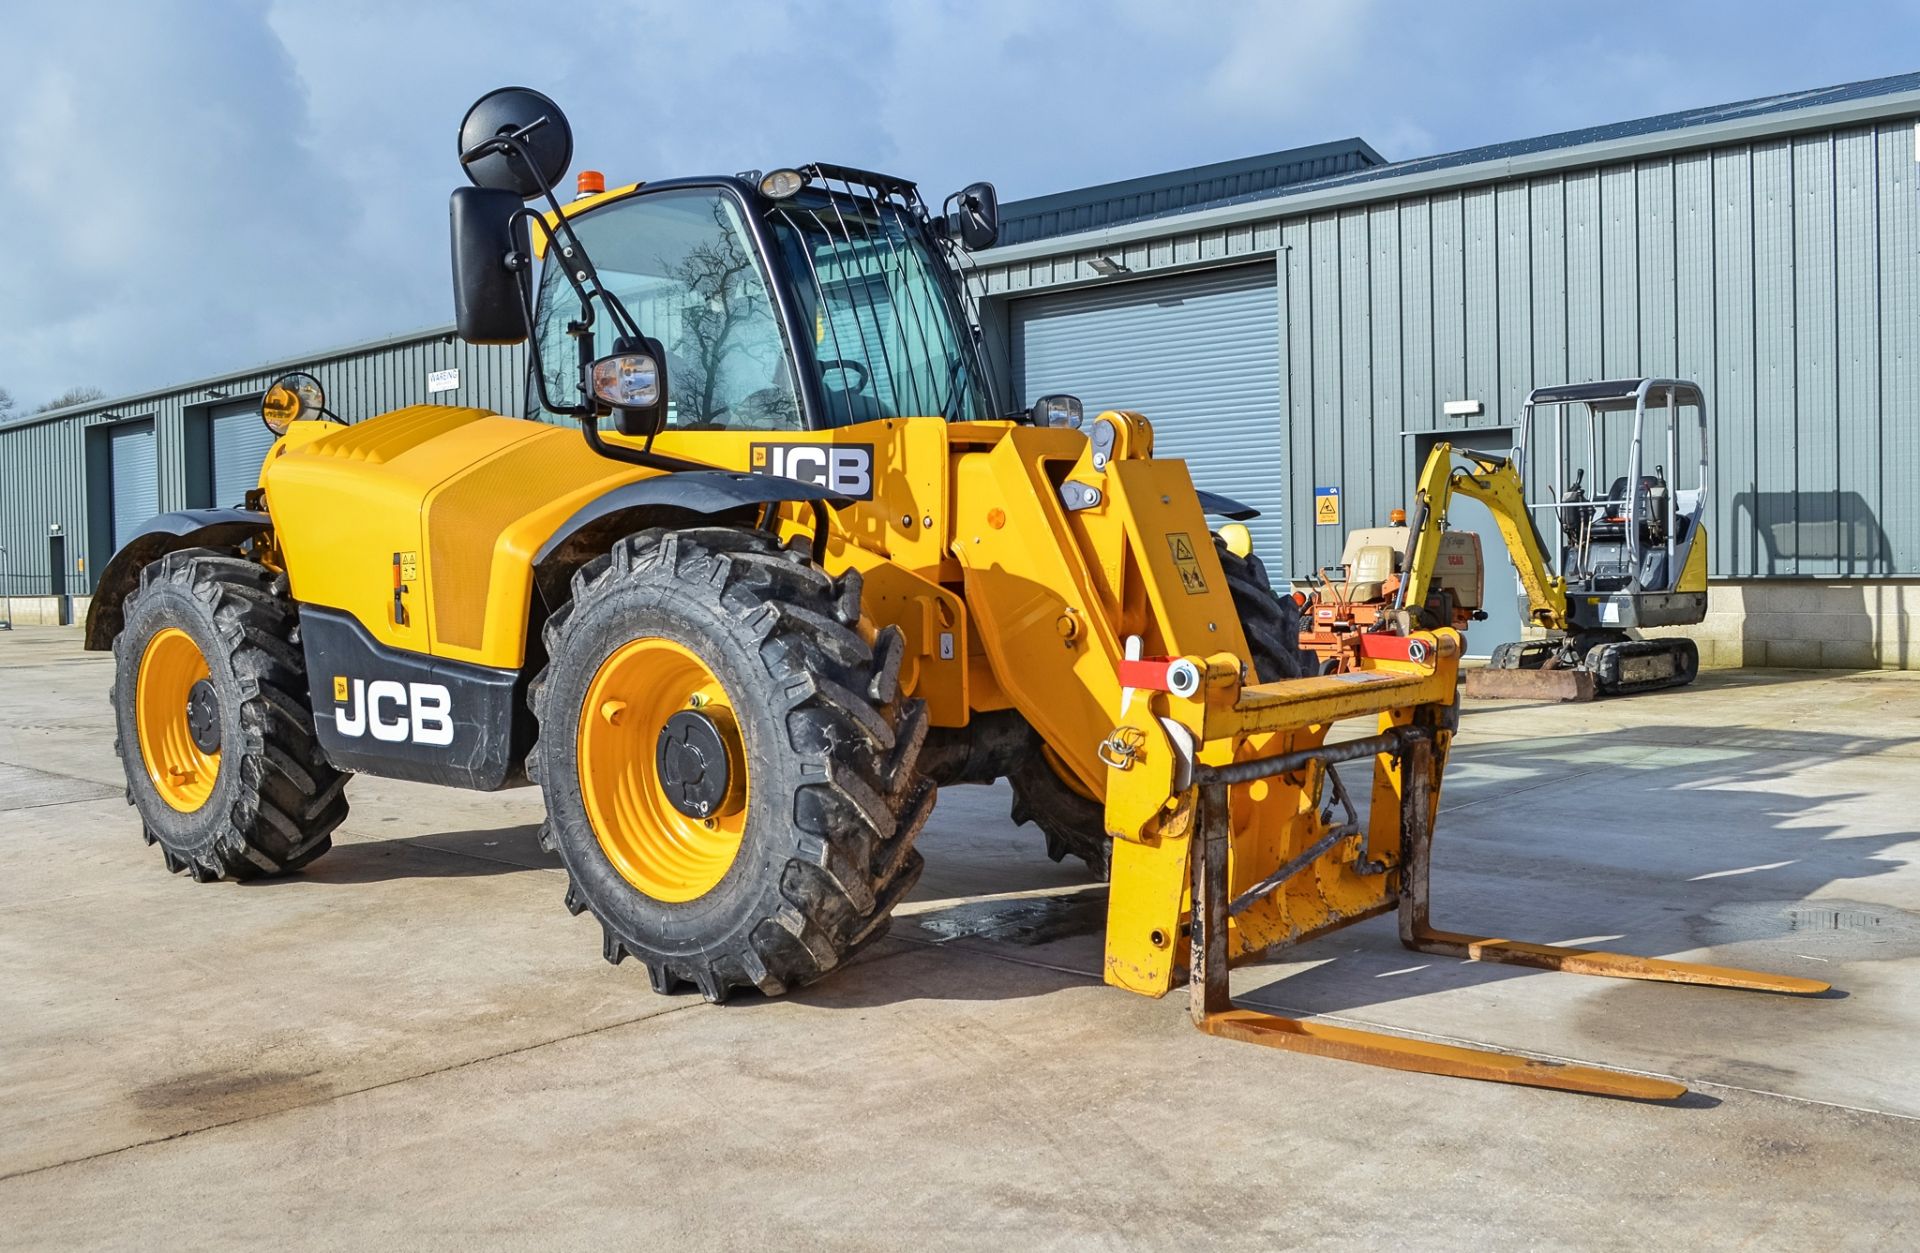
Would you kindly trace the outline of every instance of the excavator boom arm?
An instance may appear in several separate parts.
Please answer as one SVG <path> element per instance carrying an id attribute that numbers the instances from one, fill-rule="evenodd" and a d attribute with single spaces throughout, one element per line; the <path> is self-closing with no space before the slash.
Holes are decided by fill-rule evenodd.
<path id="1" fill-rule="evenodd" d="M 1456 494 L 1480 501 L 1492 512 L 1529 602 L 1529 616 L 1535 625 L 1564 632 L 1568 626 L 1565 579 L 1554 575 L 1543 542 L 1526 509 L 1522 478 L 1510 459 L 1456 449 L 1444 442 L 1433 447 L 1416 484 L 1417 515 L 1399 605 L 1423 605 L 1438 559 L 1451 501 Z"/>

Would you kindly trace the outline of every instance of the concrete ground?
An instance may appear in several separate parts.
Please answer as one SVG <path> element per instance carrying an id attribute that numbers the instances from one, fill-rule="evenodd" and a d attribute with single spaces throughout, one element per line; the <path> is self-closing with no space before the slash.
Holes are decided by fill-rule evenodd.
<path id="1" fill-rule="evenodd" d="M 594 925 L 561 909 L 563 874 L 535 843 L 538 792 L 476 795 L 361 779 L 337 847 L 307 873 L 281 882 L 200 886 L 165 872 L 123 801 L 105 699 L 110 665 L 56 628 L 0 633 L 0 1242 L 13 1247 L 468 1246 L 1090 1247 L 1565 1246 L 1914 1247 L 1920 1226 L 1920 673 L 1723 672 L 1690 690 L 1586 707 L 1471 706 L 1442 808 L 1433 896 L 1440 925 L 1776 970 L 1832 980 L 1840 994 L 1804 1000 L 1466 964 L 1402 951 L 1389 918 L 1365 923 L 1235 977 L 1243 1000 L 1359 1024 L 1681 1077 L 1695 1092 L 1678 1105 L 1656 1106 L 1385 1071 L 1210 1039 L 1189 1027 L 1182 998 L 1151 1002 L 1101 986 L 1096 976 L 1104 893 L 1041 855 L 1034 830 L 1011 828 L 999 789 L 952 789 L 922 840 L 929 871 L 886 942 L 813 990 L 719 1007 L 653 995 L 636 965 L 605 966 Z"/>

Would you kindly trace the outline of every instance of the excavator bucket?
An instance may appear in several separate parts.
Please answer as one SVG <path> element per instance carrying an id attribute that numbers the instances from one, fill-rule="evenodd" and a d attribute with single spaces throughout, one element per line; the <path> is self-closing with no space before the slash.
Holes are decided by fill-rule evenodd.
<path id="1" fill-rule="evenodd" d="M 1593 701 L 1598 694 L 1594 673 L 1581 669 L 1516 669 L 1488 666 L 1467 670 L 1464 681 L 1464 692 L 1467 697 L 1477 699 L 1571 703 Z"/>

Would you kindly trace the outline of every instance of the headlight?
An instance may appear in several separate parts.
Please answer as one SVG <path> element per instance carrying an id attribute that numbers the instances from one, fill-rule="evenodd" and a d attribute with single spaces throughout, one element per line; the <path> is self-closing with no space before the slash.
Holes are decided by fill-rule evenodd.
<path id="1" fill-rule="evenodd" d="M 615 409 L 651 409 L 659 404 L 661 393 L 661 373 L 656 357 L 646 353 L 623 353 L 597 359 L 590 368 L 590 386 L 596 401 Z"/>
<path id="2" fill-rule="evenodd" d="M 789 198 L 799 192 L 807 183 L 807 177 L 795 169 L 778 169 L 767 174 L 759 181 L 759 188 L 762 194 L 771 199 L 779 200 Z"/>
<path id="3" fill-rule="evenodd" d="M 1063 394 L 1042 396 L 1031 408 L 1031 421 L 1035 426 L 1079 428 L 1083 419 L 1082 403 L 1077 397 Z"/>
<path id="4" fill-rule="evenodd" d="M 294 372 L 283 376 L 274 382 L 260 400 L 260 410 L 263 422 L 275 436 L 284 435 L 292 422 L 306 418 L 327 416 L 324 389 L 310 373 Z"/>

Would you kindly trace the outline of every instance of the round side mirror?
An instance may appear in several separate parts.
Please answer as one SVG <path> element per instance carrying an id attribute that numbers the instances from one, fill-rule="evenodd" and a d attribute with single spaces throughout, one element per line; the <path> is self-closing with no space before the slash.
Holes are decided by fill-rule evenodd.
<path id="1" fill-rule="evenodd" d="M 302 372 L 295 372 L 279 377 L 261 397 L 260 408 L 263 422 L 275 436 L 283 435 L 294 421 L 327 416 L 324 389 L 312 375 Z"/>
<path id="2" fill-rule="evenodd" d="M 461 124 L 458 139 L 461 161 L 471 182 L 482 188 L 511 191 L 524 200 L 538 196 L 559 183 L 572 163 L 573 143 L 570 125 L 559 107 L 546 95 L 528 88 L 506 87 L 489 92 L 471 106 Z M 498 141 L 507 136 L 517 137 L 519 152 L 514 152 Z"/>

